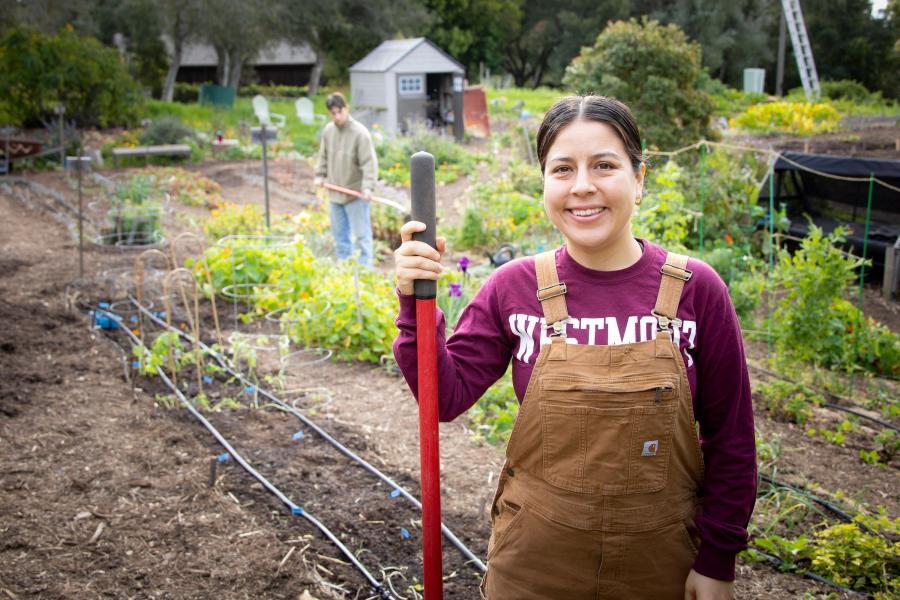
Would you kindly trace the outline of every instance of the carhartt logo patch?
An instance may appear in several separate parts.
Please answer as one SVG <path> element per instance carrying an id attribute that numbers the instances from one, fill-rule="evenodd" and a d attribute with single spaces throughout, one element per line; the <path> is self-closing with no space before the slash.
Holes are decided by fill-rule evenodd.
<path id="1" fill-rule="evenodd" d="M 658 447 L 659 443 L 657 439 L 644 442 L 641 456 L 656 456 L 658 451 Z"/>

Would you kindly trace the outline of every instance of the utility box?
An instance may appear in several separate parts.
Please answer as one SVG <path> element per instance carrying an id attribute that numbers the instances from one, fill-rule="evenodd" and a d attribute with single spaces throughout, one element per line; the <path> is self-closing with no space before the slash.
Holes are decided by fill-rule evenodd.
<path id="1" fill-rule="evenodd" d="M 765 69 L 759 68 L 746 68 L 743 72 L 743 91 L 746 93 L 764 93 L 765 73 Z"/>
<path id="2" fill-rule="evenodd" d="M 199 103 L 212 105 L 218 107 L 229 108 L 233 106 L 235 99 L 236 91 L 233 87 L 205 84 L 200 86 L 199 95 Z"/>

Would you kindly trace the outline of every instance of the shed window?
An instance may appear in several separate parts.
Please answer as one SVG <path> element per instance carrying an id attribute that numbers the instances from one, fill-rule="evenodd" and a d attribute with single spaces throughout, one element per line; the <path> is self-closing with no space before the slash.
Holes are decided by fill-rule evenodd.
<path id="1" fill-rule="evenodd" d="M 415 75 L 411 76 L 399 76 L 399 91 L 401 95 L 421 95 L 424 91 L 424 78 L 420 75 Z"/>

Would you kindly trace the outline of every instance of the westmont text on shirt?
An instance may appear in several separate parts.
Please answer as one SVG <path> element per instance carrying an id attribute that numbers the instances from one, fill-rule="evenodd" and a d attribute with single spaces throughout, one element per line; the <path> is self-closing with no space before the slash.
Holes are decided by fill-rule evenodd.
<path id="1" fill-rule="evenodd" d="M 618 319 L 614 316 L 598 317 L 571 317 L 565 322 L 566 342 L 570 344 L 605 345 L 616 345 L 636 343 L 656 339 L 657 319 L 653 315 L 639 316 L 632 315 L 627 317 L 624 327 L 620 327 Z M 519 338 L 519 344 L 514 355 L 515 359 L 527 364 L 537 356 L 536 346 L 550 344 L 551 340 L 544 317 L 520 313 L 509 314 L 508 323 L 511 333 Z M 694 350 L 697 333 L 697 322 L 690 320 L 683 320 L 679 326 L 673 326 L 673 341 L 678 348 L 683 335 L 686 341 L 683 351 L 686 368 L 692 368 L 694 361 L 689 351 Z"/>

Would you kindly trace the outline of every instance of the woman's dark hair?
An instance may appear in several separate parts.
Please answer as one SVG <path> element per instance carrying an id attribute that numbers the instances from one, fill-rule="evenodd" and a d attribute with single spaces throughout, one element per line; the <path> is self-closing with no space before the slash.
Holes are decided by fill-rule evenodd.
<path id="1" fill-rule="evenodd" d="M 536 142 L 538 156 L 542 173 L 545 168 L 547 153 L 561 130 L 573 122 L 580 119 L 605 123 L 613 128 L 622 141 L 631 163 L 636 172 L 640 170 L 643 159 L 640 134 L 635 117 L 627 105 L 613 98 L 593 95 L 585 96 L 568 96 L 556 102 L 545 115 L 538 131 Z"/>
<path id="2" fill-rule="evenodd" d="M 338 92 L 333 92 L 327 97 L 326 102 L 326 107 L 329 111 L 334 108 L 343 108 L 348 105 L 342 93 Z"/>

